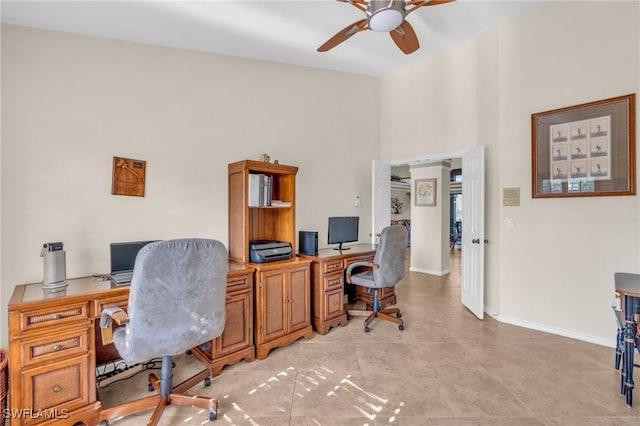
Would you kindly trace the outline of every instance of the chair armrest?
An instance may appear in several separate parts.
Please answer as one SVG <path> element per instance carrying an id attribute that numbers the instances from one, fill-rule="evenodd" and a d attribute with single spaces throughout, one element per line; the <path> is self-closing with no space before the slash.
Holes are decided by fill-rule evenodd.
<path id="1" fill-rule="evenodd" d="M 100 321 L 102 344 L 109 344 L 113 342 L 112 324 L 114 320 L 117 325 L 121 325 L 125 324 L 129 322 L 129 318 L 126 312 L 124 312 L 121 308 L 117 307 L 110 308 L 105 308 L 101 313 Z"/>
<path id="2" fill-rule="evenodd" d="M 356 268 L 365 268 L 372 269 L 379 268 L 379 265 L 373 263 L 367 262 L 355 262 L 351 264 L 350 264 L 346 271 L 346 281 L 351 284 L 351 279 L 352 271 Z"/>

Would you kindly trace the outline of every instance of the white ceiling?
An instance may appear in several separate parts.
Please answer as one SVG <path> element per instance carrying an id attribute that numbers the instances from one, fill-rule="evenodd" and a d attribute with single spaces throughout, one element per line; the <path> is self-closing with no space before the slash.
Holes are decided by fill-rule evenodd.
<path id="1" fill-rule="evenodd" d="M 432 7 L 423 7 L 409 15 L 407 19 L 415 30 L 421 46 L 418 51 L 410 55 L 403 54 L 392 41 L 388 33 L 360 32 L 327 53 L 319 53 L 315 50 L 329 38 L 348 25 L 365 17 L 364 13 L 347 3 L 330 0 L 249 1 L 245 0 L 191 1 L 35 1 L 28 0 L 9 1 L 1 0 L 1 21 L 5 23 L 142 43 L 180 48 L 361 74 L 379 76 L 425 59 L 462 41 L 478 36 L 497 22 L 501 18 L 529 6 L 532 2 L 513 0 L 506 1 L 464 0 Z"/>

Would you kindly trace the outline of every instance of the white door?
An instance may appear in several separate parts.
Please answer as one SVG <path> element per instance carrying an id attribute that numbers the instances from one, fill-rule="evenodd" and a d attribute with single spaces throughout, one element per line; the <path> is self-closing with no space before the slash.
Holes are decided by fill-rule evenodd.
<path id="1" fill-rule="evenodd" d="M 372 165 L 372 211 L 373 209 L 372 221 L 371 244 L 377 244 L 377 237 L 384 227 L 388 226 L 391 222 L 390 203 L 390 183 L 391 167 L 389 163 L 385 161 L 381 161 L 373 160 Z"/>
<path id="2" fill-rule="evenodd" d="M 462 278 L 461 301 L 470 311 L 480 319 L 484 317 L 484 246 L 485 242 L 484 229 L 484 146 L 479 146 L 463 154 L 462 159 L 462 192 L 463 196 L 462 231 L 462 269 L 461 274 Z"/>

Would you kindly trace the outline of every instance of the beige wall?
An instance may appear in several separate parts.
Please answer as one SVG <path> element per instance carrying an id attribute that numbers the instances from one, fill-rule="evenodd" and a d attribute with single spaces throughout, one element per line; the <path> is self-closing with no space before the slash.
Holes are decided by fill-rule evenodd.
<path id="1" fill-rule="evenodd" d="M 504 21 L 477 39 L 420 64 L 381 79 L 7 26 L 2 26 L 2 117 L 0 247 L 2 342 L 6 342 L 6 305 L 15 284 L 42 279 L 39 251 L 43 241 L 65 241 L 69 277 L 107 271 L 109 241 L 198 236 L 227 240 L 226 164 L 266 152 L 282 163 L 299 165 L 297 229 L 319 230 L 321 245 L 325 245 L 327 215 L 360 215 L 361 241 L 368 241 L 370 222 L 371 159 L 379 152 L 382 160 L 410 158 L 426 154 L 459 152 L 478 144 L 486 145 L 486 166 L 486 303 L 488 310 L 502 320 L 601 342 L 610 342 L 614 325 L 609 306 L 614 271 L 640 271 L 640 209 L 638 197 L 600 197 L 577 199 L 537 200 L 530 199 L 530 113 L 640 91 L 640 14 L 638 2 L 542 2 Z M 110 196 L 111 158 L 115 155 L 147 160 L 147 195 L 143 198 Z M 501 187 L 520 186 L 523 197 L 520 207 L 501 208 Z M 353 207 L 353 195 L 361 194 L 363 207 Z M 505 230 L 506 217 L 514 218 L 515 229 Z M 357 109 L 343 99 L 359 99 Z M 379 116 L 380 128 L 370 125 Z M 597 51 L 599 60 L 589 61 Z"/>
<path id="2" fill-rule="evenodd" d="M 427 154 L 454 152 L 480 144 L 486 145 L 486 236 L 490 241 L 486 250 L 485 303 L 489 312 L 504 321 L 607 344 L 613 341 L 615 326 L 610 307 L 613 285 L 613 273 L 617 271 L 640 272 L 640 213 L 638 196 L 549 199 L 531 199 L 531 141 L 530 117 L 532 113 L 640 91 L 640 4 L 636 2 L 541 2 L 504 21 L 475 41 L 466 43 L 423 64 L 383 78 L 381 84 L 381 158 L 389 160 Z M 508 186 L 521 187 L 521 207 L 501 207 L 501 189 Z M 506 217 L 514 218 L 515 228 L 506 230 Z"/>
<path id="3" fill-rule="evenodd" d="M 449 185 L 451 168 L 449 162 L 438 161 L 438 162 L 423 163 L 411 166 L 411 171 L 412 188 L 416 187 L 415 181 L 419 179 L 436 178 L 436 206 L 415 206 L 417 194 L 413 190 L 411 199 L 414 206 L 411 212 L 412 245 L 411 249 L 410 270 L 441 276 L 450 272 L 449 265 L 449 224 L 450 220 Z"/>
<path id="4" fill-rule="evenodd" d="M 109 272 L 109 242 L 194 236 L 215 238 L 227 243 L 227 163 L 267 153 L 282 164 L 298 165 L 297 194 L 297 229 L 318 230 L 321 246 L 325 246 L 328 215 L 360 215 L 361 242 L 369 242 L 370 218 L 371 159 L 361 153 L 378 151 L 379 137 L 375 122 L 380 108 L 377 78 L 115 41 L 9 26 L 2 26 L 2 66 L 1 261 L 2 342 L 6 342 L 6 306 L 15 284 L 42 280 L 41 244 L 50 241 L 64 241 L 67 254 L 67 277 Z M 113 155 L 147 160 L 146 197 L 111 196 L 111 164 Z M 354 207 L 353 195 L 362 195 L 362 207 Z M 357 107 L 344 99 L 359 99 Z"/>

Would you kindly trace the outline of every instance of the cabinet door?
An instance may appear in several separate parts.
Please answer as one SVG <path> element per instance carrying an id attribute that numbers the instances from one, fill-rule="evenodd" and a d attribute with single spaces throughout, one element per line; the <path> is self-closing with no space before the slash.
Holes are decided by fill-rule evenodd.
<path id="1" fill-rule="evenodd" d="M 222 335 L 215 340 L 216 344 L 216 356 L 221 356 L 242 349 L 251 345 L 252 339 L 252 296 L 251 291 L 245 291 L 228 294 L 226 304 L 226 318 L 224 331 Z"/>
<path id="2" fill-rule="evenodd" d="M 324 306 L 325 310 L 324 315 L 325 320 L 330 319 L 334 317 L 342 315 L 344 312 L 343 296 L 343 292 L 341 288 L 334 290 L 325 292 L 324 295 L 325 301 Z"/>
<path id="3" fill-rule="evenodd" d="M 288 296 L 285 290 L 286 281 L 285 278 L 285 270 L 275 270 L 277 271 L 260 272 L 257 291 L 256 308 L 256 316 L 258 320 L 256 332 L 256 343 L 262 343 L 286 334 L 288 331 L 287 327 L 285 307 Z"/>
<path id="4" fill-rule="evenodd" d="M 290 318 L 290 331 L 295 331 L 309 325 L 310 323 L 310 298 L 309 275 L 309 267 L 306 265 L 298 268 L 292 268 L 288 270 L 289 288 L 290 293 L 288 298 L 288 302 Z"/>

